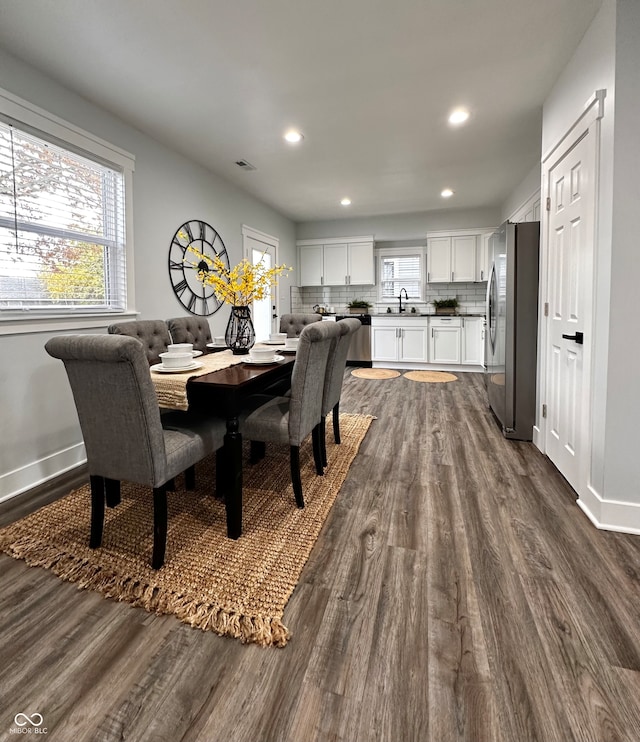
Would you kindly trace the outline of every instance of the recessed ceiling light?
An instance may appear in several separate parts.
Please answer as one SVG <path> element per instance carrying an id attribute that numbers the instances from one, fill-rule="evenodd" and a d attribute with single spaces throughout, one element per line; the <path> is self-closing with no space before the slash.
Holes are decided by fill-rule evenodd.
<path id="1" fill-rule="evenodd" d="M 450 197 L 454 194 L 453 190 L 447 188 L 441 191 L 441 197 L 445 198 L 449 198 Z"/>
<path id="2" fill-rule="evenodd" d="M 348 206 L 351 205 L 351 199 L 347 197 L 346 197 L 342 199 L 340 203 L 344 206 Z"/>
<path id="3" fill-rule="evenodd" d="M 293 129 L 288 131 L 284 135 L 284 139 L 288 142 L 293 144 L 298 143 L 304 138 L 302 134 L 298 131 Z"/>
<path id="4" fill-rule="evenodd" d="M 453 125 L 458 125 L 463 123 L 468 120 L 470 114 L 468 110 L 462 108 L 458 108 L 451 112 L 448 119 L 449 123 Z"/>

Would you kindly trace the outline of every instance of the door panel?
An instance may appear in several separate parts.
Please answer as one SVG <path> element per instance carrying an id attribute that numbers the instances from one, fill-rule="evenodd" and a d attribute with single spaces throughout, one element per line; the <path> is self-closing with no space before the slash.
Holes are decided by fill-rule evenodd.
<path id="1" fill-rule="evenodd" d="M 583 414 L 585 395 L 589 393 L 589 369 L 584 366 L 584 347 L 573 339 L 577 332 L 583 333 L 591 327 L 585 316 L 587 308 L 587 285 L 593 259 L 592 221 L 594 204 L 593 174 L 595 167 L 590 157 L 591 143 L 587 134 L 549 171 L 550 208 L 549 213 L 549 305 L 547 391 L 547 410 L 548 422 L 545 451 L 563 475 L 575 489 L 579 491 L 579 477 L 584 447 L 582 441 L 587 435 L 588 418 Z M 588 336 L 584 342 L 592 342 Z"/>

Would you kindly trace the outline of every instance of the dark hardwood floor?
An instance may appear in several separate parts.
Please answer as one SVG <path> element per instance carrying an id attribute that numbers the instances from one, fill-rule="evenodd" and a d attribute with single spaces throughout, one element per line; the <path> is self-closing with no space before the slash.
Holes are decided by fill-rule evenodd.
<path id="1" fill-rule="evenodd" d="M 505 441 L 487 409 L 481 375 L 467 374 L 450 384 L 422 384 L 403 379 L 367 381 L 346 375 L 341 410 L 377 415 L 286 610 L 285 621 L 295 635 L 285 649 L 261 649 L 187 627 L 171 617 L 157 617 L 66 584 L 48 572 L 0 555 L 0 740 L 9 740 L 16 713 L 42 713 L 49 742 L 162 742 L 454 742 L 602 742 L 640 739 L 640 538 L 595 529 L 576 505 L 574 492 L 532 444 Z M 39 499 L 0 510 L 0 523 L 10 522 Z"/>

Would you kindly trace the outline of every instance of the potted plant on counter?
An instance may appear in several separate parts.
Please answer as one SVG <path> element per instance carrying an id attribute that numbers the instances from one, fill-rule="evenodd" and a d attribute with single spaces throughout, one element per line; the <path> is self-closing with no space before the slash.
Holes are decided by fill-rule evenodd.
<path id="1" fill-rule="evenodd" d="M 350 301 L 347 305 L 348 309 L 351 314 L 369 314 L 369 310 L 372 306 L 372 304 L 365 300 L 361 299 L 355 299 Z"/>
<path id="2" fill-rule="evenodd" d="M 448 298 L 450 299 L 435 300 L 431 301 L 435 308 L 435 315 L 452 315 L 457 313 L 458 302 L 457 298 Z"/>

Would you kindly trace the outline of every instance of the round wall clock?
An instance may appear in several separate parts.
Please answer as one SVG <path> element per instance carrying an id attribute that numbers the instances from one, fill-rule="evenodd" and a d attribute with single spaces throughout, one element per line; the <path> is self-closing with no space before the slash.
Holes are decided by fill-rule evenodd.
<path id="1" fill-rule="evenodd" d="M 211 271 L 210 266 L 193 253 L 186 251 L 191 246 L 212 259 L 217 256 L 222 260 L 226 268 L 230 268 L 226 248 L 220 236 L 212 226 L 200 220 L 190 220 L 179 227 L 171 240 L 168 265 L 170 278 L 173 290 L 180 303 L 192 314 L 202 316 L 211 316 L 222 306 L 222 302 L 216 297 L 212 286 L 202 283 L 198 278 L 198 271 Z"/>

